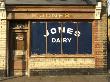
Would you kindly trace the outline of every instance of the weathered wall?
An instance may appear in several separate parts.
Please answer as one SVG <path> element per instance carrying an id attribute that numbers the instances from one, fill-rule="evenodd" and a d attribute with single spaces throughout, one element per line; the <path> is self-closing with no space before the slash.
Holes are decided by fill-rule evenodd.
<path id="1" fill-rule="evenodd" d="M 6 23 L 6 15 L 5 4 L 2 2 L 0 2 L 0 76 L 5 76 L 6 74 L 6 59 L 7 61 L 6 56 L 7 49 L 6 42 L 7 38 L 6 37 L 7 32 Z"/>
<path id="2" fill-rule="evenodd" d="M 97 28 L 94 29 L 94 43 L 95 41 L 94 47 L 95 49 L 94 53 L 96 56 L 95 55 L 96 68 L 107 68 L 107 10 L 106 12 L 107 8 L 106 10 L 107 6 L 106 7 L 107 3 L 106 0 L 102 0 L 102 6 L 101 19 L 100 20 L 96 20 Z"/>
<path id="3" fill-rule="evenodd" d="M 32 64 L 31 64 L 30 68 L 31 66 L 31 69 L 51 69 L 66 68 L 95 68 L 95 65 L 94 58 L 33 58 L 30 60 Z"/>

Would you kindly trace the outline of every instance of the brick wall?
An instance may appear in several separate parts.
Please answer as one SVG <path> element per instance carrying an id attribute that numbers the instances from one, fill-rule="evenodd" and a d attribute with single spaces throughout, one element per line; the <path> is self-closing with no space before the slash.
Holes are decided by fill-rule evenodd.
<path id="1" fill-rule="evenodd" d="M 2 2 L 0 2 L 0 6 L 1 4 L 0 9 L 0 76 L 5 76 L 6 74 L 6 53 L 7 51 L 6 46 L 7 48 L 6 44 L 6 40 L 7 40 L 6 36 L 7 32 L 6 23 L 6 11 L 4 7 L 4 3 Z"/>
<path id="2" fill-rule="evenodd" d="M 94 58 L 31 58 L 30 62 L 32 63 L 30 65 L 31 69 L 51 69 L 66 68 L 95 68 L 95 65 Z"/>
<path id="3" fill-rule="evenodd" d="M 106 3 L 107 5 L 106 0 L 102 0 L 102 6 L 101 19 L 99 20 L 94 21 L 98 24 L 96 24 L 97 26 L 94 31 L 93 36 L 94 34 L 94 44 L 95 42 L 94 46 L 95 50 L 94 48 L 95 51 L 94 51 L 96 63 L 96 68 L 107 68 L 107 16 L 106 7 L 107 9 Z"/>

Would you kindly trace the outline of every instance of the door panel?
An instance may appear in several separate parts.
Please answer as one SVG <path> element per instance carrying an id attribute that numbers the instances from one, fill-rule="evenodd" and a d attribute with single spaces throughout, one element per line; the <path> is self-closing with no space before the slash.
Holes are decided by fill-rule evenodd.
<path id="1" fill-rule="evenodd" d="M 26 69 L 26 62 L 27 48 L 27 33 L 25 32 L 11 32 L 10 35 L 10 46 L 9 44 L 10 50 L 10 59 L 9 57 L 10 61 L 10 75 L 14 76 L 13 75 L 15 76 L 18 75 L 25 75 Z"/>

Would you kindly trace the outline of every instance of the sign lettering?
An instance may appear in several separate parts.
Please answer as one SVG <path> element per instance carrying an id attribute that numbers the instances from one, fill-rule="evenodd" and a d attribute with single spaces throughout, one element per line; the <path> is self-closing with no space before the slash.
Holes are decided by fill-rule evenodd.
<path id="1" fill-rule="evenodd" d="M 62 17 L 66 18 L 70 18 L 72 16 L 68 13 L 63 13 L 65 14 L 57 13 L 41 13 L 43 14 L 38 14 L 40 18 L 62 18 Z"/>
<path id="2" fill-rule="evenodd" d="M 52 43 L 60 43 L 61 41 L 61 39 L 59 38 L 52 38 Z M 67 43 L 68 41 L 70 43 L 72 39 L 73 38 L 63 38 L 62 41 L 63 42 Z"/>
<path id="3" fill-rule="evenodd" d="M 46 32 L 46 36 L 45 34 L 44 37 L 48 37 L 51 33 L 53 35 L 59 33 L 66 33 L 70 35 L 72 35 L 74 32 L 74 36 L 79 37 L 80 35 L 80 31 L 75 31 L 71 28 L 67 28 L 63 27 L 64 28 L 59 27 L 57 28 L 51 28 L 49 31 L 47 28 Z M 52 43 L 60 43 L 61 41 L 64 43 L 68 43 L 69 42 L 70 43 L 72 39 L 73 38 L 62 38 L 62 41 L 61 39 L 61 38 L 54 38 L 54 37 L 51 39 Z"/>

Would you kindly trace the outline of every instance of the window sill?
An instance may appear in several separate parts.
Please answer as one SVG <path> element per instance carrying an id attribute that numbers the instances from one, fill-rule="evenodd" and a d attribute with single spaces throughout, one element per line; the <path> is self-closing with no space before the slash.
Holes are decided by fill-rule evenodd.
<path id="1" fill-rule="evenodd" d="M 80 54 L 74 55 L 66 55 L 68 54 L 62 55 L 57 55 L 59 54 L 55 55 L 50 54 L 48 55 L 43 54 L 41 55 L 31 55 L 30 57 L 45 58 L 94 58 L 95 56 L 91 54 L 88 54 L 84 55 L 82 54 L 78 55 Z"/>

